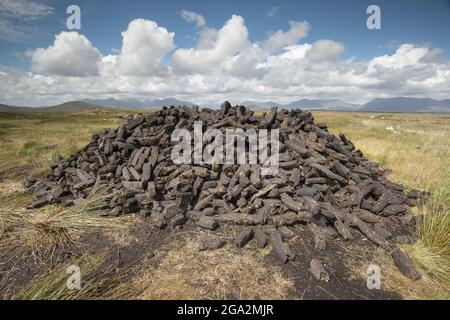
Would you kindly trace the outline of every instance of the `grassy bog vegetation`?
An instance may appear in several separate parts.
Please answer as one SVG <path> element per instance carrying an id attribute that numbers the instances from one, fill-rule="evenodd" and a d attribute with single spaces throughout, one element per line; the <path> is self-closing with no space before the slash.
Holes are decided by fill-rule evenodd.
<path id="1" fill-rule="evenodd" d="M 432 197 L 423 207 L 417 208 L 418 219 L 415 244 L 403 246 L 420 268 L 424 276 L 421 280 L 414 282 L 402 276 L 394 266 L 386 253 L 380 250 L 367 261 L 360 258 L 362 253 L 357 248 L 349 255 L 348 264 L 355 277 L 364 277 L 368 264 L 375 262 L 382 266 L 382 284 L 387 289 L 396 291 L 406 298 L 450 298 L 450 115 L 409 114 L 385 114 L 330 112 L 315 112 L 316 122 L 326 123 L 333 134 L 344 133 L 369 159 L 384 164 L 390 179 L 403 185 L 407 190 L 415 188 L 432 192 Z M 99 199 L 93 199 L 80 209 L 52 207 L 32 211 L 23 209 L 32 197 L 22 186 L 23 179 L 28 176 L 40 177 L 48 171 L 49 166 L 61 157 L 65 157 L 84 147 L 94 133 L 104 128 L 115 128 L 122 122 L 118 116 L 132 111 L 103 109 L 76 113 L 0 113 L 0 252 L 7 252 L 1 248 L 18 248 L 12 257 L 9 251 L 8 259 L 20 258 L 23 251 L 31 251 L 40 259 L 45 260 L 52 255 L 52 248 L 69 243 L 74 244 L 85 233 L 99 228 L 117 241 L 126 241 L 126 226 L 131 222 L 126 218 L 94 218 L 88 214 L 86 206 L 95 205 Z M 110 276 L 118 270 L 105 272 L 112 281 L 105 281 L 95 272 L 106 258 L 101 254 L 81 262 L 92 275 L 92 283 L 97 284 L 98 289 L 75 294 L 50 288 L 62 284 L 64 271 L 61 266 L 48 270 L 43 276 L 21 285 L 21 290 L 14 298 L 103 298 L 184 297 L 188 295 L 214 298 L 227 296 L 227 292 L 241 287 L 241 298 L 259 298 L 250 293 L 249 286 L 262 286 L 260 281 L 249 282 L 242 268 L 230 266 L 232 286 L 223 278 L 216 278 L 213 271 L 206 279 L 197 279 L 206 283 L 207 292 L 190 292 L 198 283 L 183 282 L 184 276 L 176 276 L 178 286 L 169 293 L 164 286 L 175 264 L 179 273 L 199 274 L 191 260 L 200 259 L 204 269 L 217 270 L 204 265 L 221 258 L 216 256 L 205 259 L 189 246 L 181 247 L 176 243 L 158 265 L 149 270 L 135 270 L 132 281 L 121 282 L 119 276 Z M 266 253 L 262 252 L 245 260 L 245 266 L 258 270 L 257 275 L 270 274 L 278 285 L 272 287 L 263 283 L 264 298 L 274 294 L 278 298 L 286 297 L 292 283 L 276 269 L 265 269 L 261 259 Z M 228 250 L 225 254 L 238 262 L 243 258 Z M 0 287 L 7 285 L 0 279 Z M 301 293 L 290 297 L 301 298 Z M 98 219 L 108 219 L 106 224 Z"/>

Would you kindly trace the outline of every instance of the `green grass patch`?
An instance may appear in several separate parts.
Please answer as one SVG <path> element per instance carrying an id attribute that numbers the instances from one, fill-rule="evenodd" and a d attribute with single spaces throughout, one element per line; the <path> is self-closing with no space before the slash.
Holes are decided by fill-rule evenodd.
<path id="1" fill-rule="evenodd" d="M 375 156 L 375 161 L 380 163 L 380 164 L 384 165 L 384 166 L 388 164 L 389 158 L 389 152 L 385 151 L 382 152 L 377 154 L 376 158 Z"/>

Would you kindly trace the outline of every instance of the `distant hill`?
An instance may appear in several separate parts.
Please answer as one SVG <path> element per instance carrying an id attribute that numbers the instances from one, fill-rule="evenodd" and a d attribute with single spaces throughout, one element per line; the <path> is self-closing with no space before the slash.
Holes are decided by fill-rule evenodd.
<path id="1" fill-rule="evenodd" d="M 288 104 L 284 105 L 284 107 L 289 109 L 294 108 L 306 109 L 311 110 L 340 110 L 347 111 L 345 110 L 351 111 L 358 110 L 362 105 L 348 103 L 338 99 L 315 100 L 307 99 L 302 99 L 300 100 L 294 101 Z"/>
<path id="2" fill-rule="evenodd" d="M 149 100 L 143 100 L 143 101 L 135 99 L 125 99 L 121 100 L 110 98 L 111 99 L 89 100 L 83 100 L 84 102 L 100 106 L 107 107 L 113 107 L 136 108 L 159 108 L 165 106 L 169 106 L 173 105 L 176 106 L 185 105 L 190 107 L 196 105 L 193 103 L 188 101 L 184 101 L 173 98 L 169 98 Z"/>
<path id="3" fill-rule="evenodd" d="M 194 104 L 190 102 L 178 100 L 173 98 L 140 101 L 138 100 L 119 100 L 111 98 L 112 99 L 94 100 L 72 101 L 48 107 L 25 107 L 0 104 L 0 112 L 6 112 L 10 113 L 17 112 L 65 112 L 69 113 L 78 112 L 106 107 L 119 108 L 134 108 L 138 109 L 153 108 L 159 108 L 163 106 L 181 106 L 179 105 L 193 106 Z"/>
<path id="4" fill-rule="evenodd" d="M 442 100 L 437 100 L 426 98 L 417 98 L 399 97 L 394 98 L 380 98 L 374 99 L 367 103 L 363 106 L 362 111 L 385 112 L 450 112 L 450 99 Z"/>
<path id="5" fill-rule="evenodd" d="M 281 104 L 271 101 L 262 102 L 252 101 L 246 101 L 240 104 L 243 105 L 251 109 L 257 109 L 262 110 L 269 109 L 273 107 L 281 106 Z"/>
<path id="6" fill-rule="evenodd" d="M 72 102 L 68 102 L 53 106 L 40 108 L 38 108 L 44 112 L 80 112 L 100 108 L 101 106 L 80 101 L 70 101 Z"/>
<path id="7" fill-rule="evenodd" d="M 25 107 L 15 106 L 6 105 L 4 104 L 0 104 L 0 112 L 5 112 L 9 113 L 16 112 L 22 112 L 32 108 Z"/>
<path id="8" fill-rule="evenodd" d="M 263 102 L 251 101 L 246 101 L 241 104 L 247 106 L 252 109 L 259 110 L 269 109 L 272 107 L 278 106 L 279 108 L 292 109 L 298 108 L 308 110 L 343 110 L 354 111 L 359 109 L 363 106 L 356 104 L 347 103 L 339 99 L 320 100 L 303 99 L 295 101 L 285 104 L 283 104 L 272 101 Z"/>
<path id="9" fill-rule="evenodd" d="M 241 104 L 255 110 L 266 110 L 277 105 L 280 108 L 291 109 L 298 108 L 306 110 L 339 111 L 352 111 L 375 112 L 442 112 L 446 113 L 450 112 L 450 99 L 444 100 L 437 100 L 426 98 L 417 98 L 397 97 L 395 98 L 377 98 L 363 105 L 358 104 L 348 103 L 338 99 L 326 99 L 322 100 L 316 99 L 302 99 L 285 104 L 278 103 L 271 101 L 266 102 L 248 101 Z"/>
<path id="10" fill-rule="evenodd" d="M 64 112 L 69 113 L 80 112 L 95 109 L 101 108 L 100 106 L 80 101 L 71 101 L 57 105 L 46 107 L 38 107 L 34 108 L 30 107 L 10 106 L 8 105 L 0 104 L 0 112 L 6 112 L 10 113 L 21 112 L 40 112 L 44 113 L 59 112 Z"/>

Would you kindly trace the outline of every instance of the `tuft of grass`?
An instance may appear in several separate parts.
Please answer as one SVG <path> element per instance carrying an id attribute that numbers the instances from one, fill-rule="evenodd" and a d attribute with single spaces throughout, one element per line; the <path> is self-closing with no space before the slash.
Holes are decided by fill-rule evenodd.
<path id="1" fill-rule="evenodd" d="M 422 210 L 423 213 L 418 220 L 417 231 L 417 238 L 425 245 L 440 250 L 444 253 L 449 254 L 450 252 L 450 213 L 449 209 L 433 196 L 428 202 Z"/>
<path id="2" fill-rule="evenodd" d="M 15 247 L 19 248 L 19 252 L 24 252 L 31 251 L 35 253 L 43 253 L 51 251 L 56 245 L 67 243 L 73 243 L 75 238 L 84 232 L 97 230 L 112 231 L 124 231 L 130 224 L 129 220 L 121 217 L 107 218 L 98 216 L 94 211 L 104 203 L 104 195 L 97 195 L 87 199 L 81 206 L 74 206 L 63 209 L 56 206 L 50 206 L 42 209 L 29 211 L 9 209 L 9 206 L 0 207 L 0 231 L 2 231 L 3 237 L 0 242 L 0 247 Z"/>
<path id="3" fill-rule="evenodd" d="M 426 245 L 420 240 L 412 246 L 404 246 L 404 248 L 415 262 L 417 266 L 422 270 L 422 274 L 426 275 L 426 279 L 438 286 L 440 286 L 450 294 L 450 269 L 448 252 L 443 253 Z"/>
<path id="4" fill-rule="evenodd" d="M 28 285 L 13 296 L 12 300 L 64 300 L 87 299 L 92 299 L 98 297 L 102 292 L 110 290 L 112 284 L 108 280 L 104 273 L 99 272 L 106 259 L 106 253 L 101 253 L 94 256 L 84 256 L 77 259 L 66 265 L 56 269 L 43 276 L 38 277 L 31 281 Z M 80 289 L 73 288 L 69 288 L 68 283 L 69 277 L 73 274 L 67 270 L 70 265 L 79 267 L 81 284 Z"/>
<path id="5" fill-rule="evenodd" d="M 59 142 L 57 148 L 53 149 L 49 155 L 48 160 L 54 163 L 59 161 L 61 157 L 65 158 L 74 154 L 84 146 L 84 143 L 79 143 L 81 142 L 77 139 L 72 137 L 68 137 Z"/>
<path id="6" fill-rule="evenodd" d="M 419 280 L 414 281 L 404 276 L 397 268 L 389 254 L 384 249 L 378 248 L 374 251 L 368 252 L 366 248 L 362 248 L 351 246 L 349 252 L 345 261 L 346 265 L 352 272 L 350 276 L 351 279 L 359 279 L 366 281 L 368 276 L 367 272 L 369 265 L 376 265 L 380 267 L 380 274 L 381 288 L 385 290 L 399 292 L 404 299 L 412 300 L 429 299 L 450 299 L 450 293 L 449 288 L 444 286 L 442 282 L 434 280 L 426 274 Z"/>
<path id="7" fill-rule="evenodd" d="M 27 157 L 31 159 L 38 157 L 41 153 L 47 150 L 51 150 L 55 148 L 57 146 L 53 145 L 48 145 L 41 142 L 33 141 L 28 141 L 23 144 L 22 148 L 17 151 L 18 156 L 23 156 Z"/>
<path id="8" fill-rule="evenodd" d="M 444 203 L 444 199 L 439 199 L 439 195 L 433 195 L 431 198 L 420 211 L 422 214 L 418 220 L 416 232 L 417 241 L 411 245 L 405 245 L 404 248 L 409 254 L 423 272 L 429 276 L 432 280 L 443 287 L 450 288 L 450 210 Z"/>
<path id="9" fill-rule="evenodd" d="M 377 154 L 376 158 L 375 156 L 375 161 L 385 166 L 386 165 L 388 164 L 389 156 L 389 152 L 385 151 L 382 152 Z"/>

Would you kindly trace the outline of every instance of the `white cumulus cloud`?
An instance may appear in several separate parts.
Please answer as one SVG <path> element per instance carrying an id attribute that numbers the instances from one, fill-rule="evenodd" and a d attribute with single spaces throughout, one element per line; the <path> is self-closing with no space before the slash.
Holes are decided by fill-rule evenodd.
<path id="1" fill-rule="evenodd" d="M 269 52 L 275 52 L 287 46 L 297 44 L 299 40 L 307 36 L 309 31 L 310 27 L 309 23 L 305 21 L 300 22 L 298 21 L 289 21 L 290 29 L 287 31 L 279 30 L 273 33 L 264 41 L 264 45 L 265 49 Z"/>
<path id="2" fill-rule="evenodd" d="M 203 45 L 197 48 L 181 49 L 176 50 L 172 56 L 171 63 L 177 73 L 200 73 L 207 72 L 216 67 L 228 57 L 230 57 L 249 45 L 248 38 L 248 31 L 244 20 L 241 16 L 233 15 L 225 24 L 221 29 L 208 35 L 208 41 L 204 41 Z"/>
<path id="3" fill-rule="evenodd" d="M 135 19 L 129 23 L 127 31 L 122 32 L 123 41 L 118 63 L 121 73 L 125 75 L 146 76 L 165 71 L 165 67 L 159 62 L 175 47 L 173 40 L 175 34 L 160 26 L 155 21 L 140 19 Z"/>
<path id="4" fill-rule="evenodd" d="M 55 40 L 53 45 L 46 48 L 39 48 L 33 51 L 31 55 L 32 63 L 32 71 L 37 72 L 41 72 L 55 75 L 80 77 L 93 76 L 98 75 L 98 64 L 101 58 L 101 54 L 84 35 L 82 35 L 77 32 L 62 32 L 55 36 Z"/>
<path id="5" fill-rule="evenodd" d="M 313 43 L 310 49 L 306 53 L 306 57 L 309 61 L 313 62 L 330 61 L 334 61 L 339 58 L 344 51 L 344 44 L 331 40 L 326 39 L 324 40 L 319 40 Z"/>

